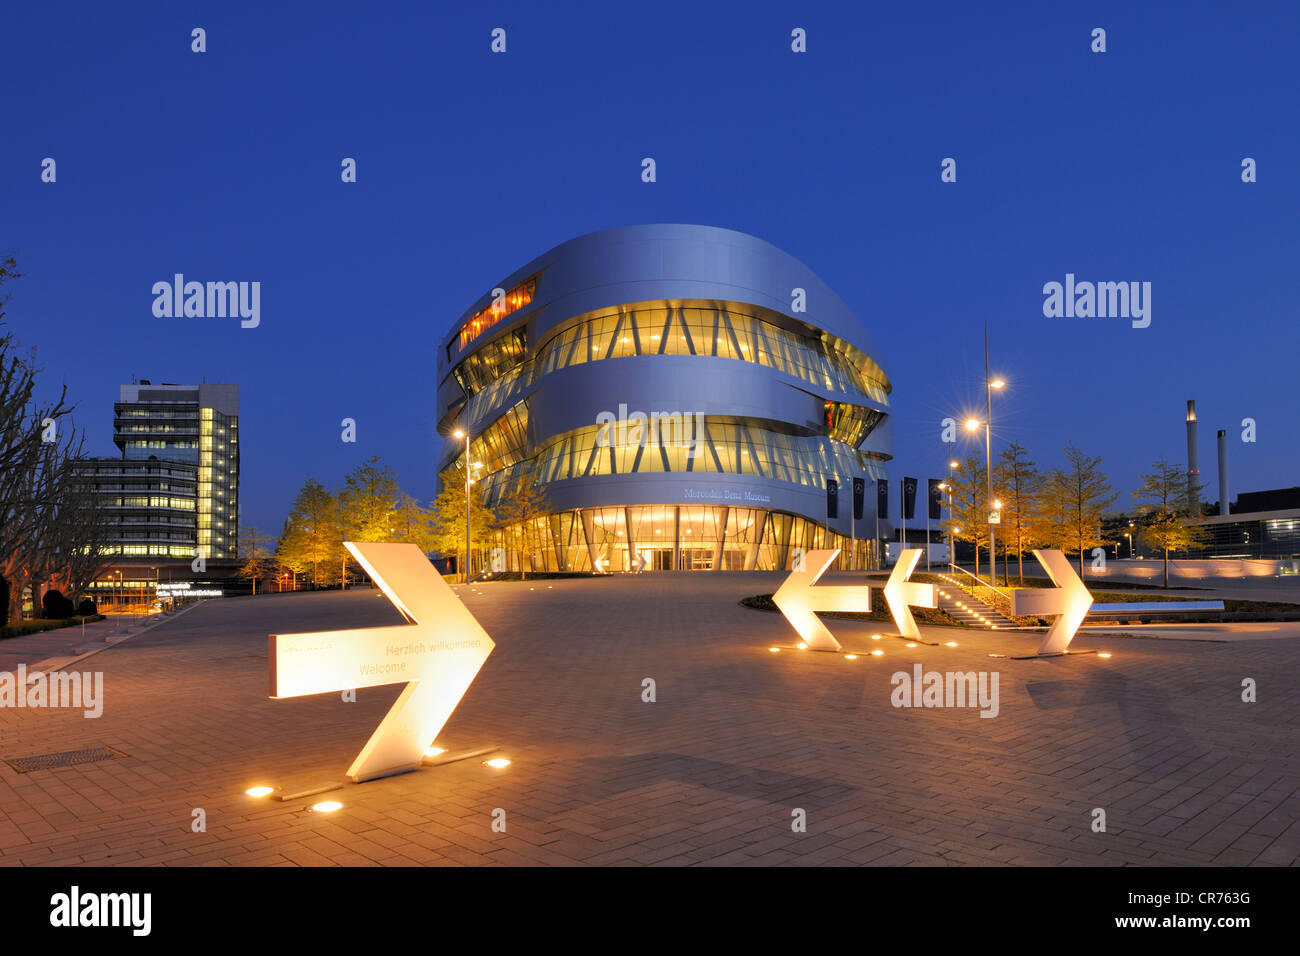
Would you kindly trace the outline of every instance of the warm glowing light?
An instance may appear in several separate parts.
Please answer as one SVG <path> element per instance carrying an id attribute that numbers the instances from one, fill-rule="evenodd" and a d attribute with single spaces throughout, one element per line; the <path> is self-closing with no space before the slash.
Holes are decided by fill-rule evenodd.
<path id="1" fill-rule="evenodd" d="M 965 426 L 968 431 L 976 431 L 981 424 L 976 418 L 966 419 Z"/>
<path id="2" fill-rule="evenodd" d="M 280 700 L 356 688 L 408 684 L 346 773 L 354 783 L 390 773 L 403 765 L 415 769 L 495 645 L 416 544 L 344 541 L 344 547 L 378 587 L 379 593 L 412 622 L 406 625 L 330 631 L 326 640 L 316 632 L 273 635 L 270 640 L 271 699 Z M 368 675 L 365 663 L 381 660 L 398 641 L 403 645 L 405 670 L 395 674 L 376 666 Z"/>
<path id="3" fill-rule="evenodd" d="M 508 315 L 531 302 L 535 291 L 536 275 L 514 287 L 500 300 L 494 299 L 492 304 L 476 313 L 461 327 L 459 335 L 459 346 L 462 350 L 477 337 Z"/>
<path id="4" fill-rule="evenodd" d="M 1112 654 L 1107 652 L 1100 652 L 1097 657 L 1108 659 L 1112 657 Z"/>
<path id="5" fill-rule="evenodd" d="M 1038 616 L 1059 615 L 1050 628 L 1037 652 L 1040 655 L 1060 653 L 1066 650 L 1080 624 L 1093 603 L 1092 597 L 1061 551 L 1053 549 L 1033 550 L 1034 555 L 1043 566 L 1056 587 L 1031 589 L 1025 588 L 1016 589 L 1011 592 L 1012 603 L 1011 612 L 1015 616 L 1029 615 Z"/>
<path id="6" fill-rule="evenodd" d="M 845 655 L 845 660 L 855 660 L 859 657 L 855 654 L 849 654 Z"/>
<path id="7" fill-rule="evenodd" d="M 425 757 L 436 757 L 446 752 L 446 749 L 435 746 L 431 746 L 425 750 Z"/>
<path id="8" fill-rule="evenodd" d="M 798 649 L 807 649 L 808 645 L 802 642 L 796 645 Z"/>
<path id="9" fill-rule="evenodd" d="M 918 644 L 910 642 L 905 645 L 910 648 L 915 648 Z"/>
<path id="10" fill-rule="evenodd" d="M 462 429 L 457 429 L 453 432 L 453 436 L 458 439 L 461 439 L 465 437 L 465 433 Z"/>
<path id="11" fill-rule="evenodd" d="M 881 650 L 877 649 L 871 651 L 872 656 L 883 656 L 884 652 Z"/>
<path id="12" fill-rule="evenodd" d="M 999 389 L 1003 388 L 1006 384 L 1004 380 L 1000 379 L 996 379 L 990 382 L 990 386 L 995 389 Z"/>
<path id="13" fill-rule="evenodd" d="M 497 757 L 484 762 L 485 765 L 498 769 L 506 767 L 511 764 L 511 760 L 501 757 Z"/>
<path id="14" fill-rule="evenodd" d="M 339 801 L 323 801 L 313 805 L 311 808 L 314 812 L 331 813 L 341 809 L 342 805 Z"/>
<path id="15" fill-rule="evenodd" d="M 770 653 L 778 653 L 780 652 L 780 648 L 776 647 L 769 647 L 769 649 L 768 649 Z"/>
<path id="16" fill-rule="evenodd" d="M 262 797 L 274 792 L 274 788 L 267 786 L 255 786 L 245 791 L 246 794 L 253 797 Z"/>
<path id="17" fill-rule="evenodd" d="M 874 634 L 870 636 L 872 640 L 877 640 L 877 641 L 882 639 L 882 636 L 878 634 Z"/>
<path id="18" fill-rule="evenodd" d="M 814 586 L 839 553 L 839 549 L 825 549 L 806 552 L 802 569 L 792 571 L 773 596 L 773 601 L 803 640 L 802 646 L 822 651 L 841 651 L 841 645 L 816 615 L 815 611 L 854 611 L 865 612 L 869 610 L 869 589 L 864 587 L 840 586 Z"/>
<path id="19" fill-rule="evenodd" d="M 958 461 L 954 460 L 949 462 L 949 467 L 953 469 L 960 469 L 960 464 Z"/>
<path id="20" fill-rule="evenodd" d="M 949 641 L 951 642 L 945 642 L 945 646 L 950 647 L 956 647 L 958 646 L 957 642 L 953 642 Z"/>

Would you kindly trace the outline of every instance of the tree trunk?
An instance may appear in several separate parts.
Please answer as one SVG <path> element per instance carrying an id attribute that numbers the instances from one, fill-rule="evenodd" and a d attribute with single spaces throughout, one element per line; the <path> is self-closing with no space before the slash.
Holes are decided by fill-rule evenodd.
<path id="1" fill-rule="evenodd" d="M 1164 551 L 1164 588 L 1168 590 L 1169 584 L 1169 551 L 1166 547 Z"/>

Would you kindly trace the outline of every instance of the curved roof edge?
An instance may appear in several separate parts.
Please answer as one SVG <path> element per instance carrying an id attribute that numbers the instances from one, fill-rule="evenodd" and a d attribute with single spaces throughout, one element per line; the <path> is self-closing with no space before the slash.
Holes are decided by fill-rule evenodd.
<path id="1" fill-rule="evenodd" d="M 833 334 L 866 352 L 889 375 L 867 328 L 840 297 L 805 263 L 764 239 L 724 227 L 674 223 L 612 227 L 580 235 L 552 247 L 495 284 L 507 290 L 540 273 L 533 300 L 499 322 L 501 331 L 537 314 L 554 313 L 554 322 L 597 308 L 656 298 L 712 298 L 746 301 L 766 307 Z M 455 321 L 440 343 L 439 359 L 446 357 L 465 322 L 493 302 L 490 288 Z M 794 313 L 791 306 L 795 288 L 805 289 L 805 312 Z M 477 337 L 484 343 L 497 335 L 495 330 Z"/>

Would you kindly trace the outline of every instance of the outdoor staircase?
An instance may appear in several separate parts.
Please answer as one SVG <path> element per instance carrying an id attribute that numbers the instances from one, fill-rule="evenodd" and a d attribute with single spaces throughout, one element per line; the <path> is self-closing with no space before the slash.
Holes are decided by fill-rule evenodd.
<path id="1" fill-rule="evenodd" d="M 1013 622 L 985 602 L 971 595 L 954 576 L 938 573 L 942 583 L 937 585 L 938 606 L 960 621 L 971 626 L 987 629 L 1001 629 L 1017 626 Z"/>

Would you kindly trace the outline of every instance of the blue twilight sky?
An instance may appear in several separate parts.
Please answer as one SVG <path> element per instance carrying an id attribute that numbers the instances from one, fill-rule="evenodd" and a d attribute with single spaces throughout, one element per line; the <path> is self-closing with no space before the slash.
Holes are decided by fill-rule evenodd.
<path id="1" fill-rule="evenodd" d="M 111 404 L 124 381 L 233 382 L 240 384 L 244 521 L 275 531 L 307 475 L 332 484 L 363 458 L 380 453 L 414 495 L 433 493 L 435 344 L 473 301 L 530 258 L 575 235 L 641 221 L 725 225 L 764 238 L 806 263 L 844 297 L 874 337 L 894 385 L 895 476 L 943 474 L 939 420 L 982 405 L 982 330 L 989 323 L 995 371 L 1011 382 L 995 406 L 995 443 L 1022 442 L 1042 465 L 1060 464 L 1067 439 L 1103 459 L 1126 502 L 1140 469 L 1161 454 L 1184 461 L 1184 400 L 1198 400 L 1202 470 L 1214 499 L 1214 429 L 1230 427 L 1233 491 L 1299 485 L 1297 405 L 1300 5 L 1293 3 L 774 3 L 240 3 L 10 4 L 3 17 L 4 146 L 0 153 L 0 250 L 14 250 L 26 276 L 13 285 L 7 322 L 47 367 L 46 386 L 67 383 L 97 453 L 111 453 Z M 151 286 L 179 271 L 197 280 L 260 280 L 261 327 L 242 330 L 236 320 L 154 318 Z M 1082 280 L 1152 282 L 1151 327 L 1135 330 L 1126 319 L 1044 318 L 1042 286 L 1070 272 Z M 340 182 L 341 158 L 357 158 L 358 183 Z M 358 420 L 358 443 L 340 442 L 342 418 Z M 507 53 L 489 52 L 492 28 L 507 29 Z M 1258 421 L 1258 443 L 1239 441 L 1244 417 Z M 642 184 L 640 161 L 655 157 L 659 181 Z M 207 29 L 207 53 L 189 51 L 194 26 Z M 792 28 L 807 30 L 807 54 L 790 52 Z M 943 158 L 957 159 L 957 183 L 939 182 Z M 1090 52 L 1092 28 L 1107 29 L 1107 53 Z M 1258 161 L 1258 183 L 1241 182 L 1242 158 Z M 43 158 L 56 158 L 57 183 L 41 183 Z"/>

